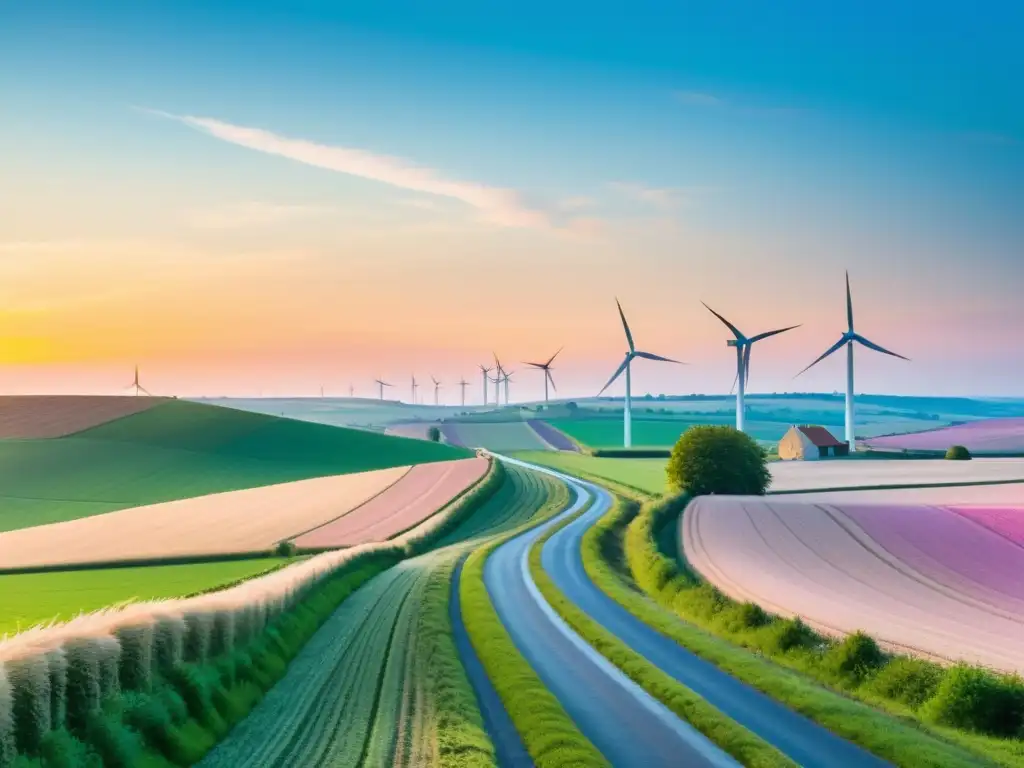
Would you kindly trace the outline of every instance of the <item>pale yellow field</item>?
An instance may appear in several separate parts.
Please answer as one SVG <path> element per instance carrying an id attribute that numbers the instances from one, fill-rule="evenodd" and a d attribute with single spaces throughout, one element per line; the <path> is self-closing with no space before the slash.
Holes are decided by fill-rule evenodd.
<path id="1" fill-rule="evenodd" d="M 132 508 L 76 520 L 0 533 L 0 564 L 5 568 L 257 551 L 270 549 L 278 542 L 317 527 L 351 511 L 402 478 L 411 468 L 400 467 L 299 481 Z"/>

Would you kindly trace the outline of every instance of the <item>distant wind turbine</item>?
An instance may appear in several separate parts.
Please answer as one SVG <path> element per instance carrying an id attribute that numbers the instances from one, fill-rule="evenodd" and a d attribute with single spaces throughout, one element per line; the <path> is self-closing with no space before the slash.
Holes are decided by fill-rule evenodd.
<path id="1" fill-rule="evenodd" d="M 434 392 L 435 406 L 439 405 L 439 391 L 441 387 L 441 382 L 436 379 L 435 377 L 431 376 L 432 381 L 434 385 Z"/>
<path id="2" fill-rule="evenodd" d="M 749 380 L 751 350 L 754 343 L 759 341 L 799 327 L 798 325 L 762 333 L 748 338 L 723 316 L 704 303 L 705 307 L 734 333 L 734 338 L 727 341 L 727 345 L 736 349 L 737 369 L 736 378 L 733 385 L 737 393 L 736 429 L 744 432 L 745 424 L 745 396 L 747 384 Z"/>
<path id="3" fill-rule="evenodd" d="M 815 365 L 843 347 L 847 348 L 847 386 L 845 404 L 845 425 L 846 437 L 851 455 L 855 451 L 854 394 L 854 342 L 881 353 L 909 361 L 910 359 L 884 348 L 855 332 L 848 270 L 846 276 L 846 301 L 848 329 L 835 344 L 799 373 L 798 377 Z"/>
<path id="4" fill-rule="evenodd" d="M 386 382 L 381 379 L 376 379 L 374 383 L 377 383 L 379 387 L 380 400 L 384 401 L 384 388 L 393 386 L 391 384 Z"/>
<path id="5" fill-rule="evenodd" d="M 486 407 L 488 400 L 487 387 L 489 378 L 488 374 L 494 368 L 484 366 L 483 364 L 479 364 L 479 368 L 482 374 L 483 382 L 483 403 Z"/>
<path id="6" fill-rule="evenodd" d="M 416 391 L 419 386 L 415 378 L 415 376 L 413 373 L 411 380 L 411 387 L 412 403 L 415 404 L 417 403 L 416 395 Z"/>
<path id="7" fill-rule="evenodd" d="M 465 408 L 466 400 L 466 387 L 470 384 L 463 377 L 458 383 L 461 389 L 461 405 Z"/>
<path id="8" fill-rule="evenodd" d="M 636 358 L 642 358 L 657 361 L 661 361 L 682 364 L 682 362 L 651 353 L 636 350 L 631 332 L 618 299 L 615 299 L 629 348 L 622 363 L 598 394 L 598 398 L 624 371 L 626 375 L 625 390 L 624 425 L 624 447 L 631 447 L 631 362 Z"/>
<path id="9" fill-rule="evenodd" d="M 349 388 L 350 398 L 354 398 L 354 386 L 350 384 Z"/>
<path id="10" fill-rule="evenodd" d="M 500 406 L 500 393 L 499 386 L 503 379 L 502 378 L 504 372 L 500 362 L 495 353 L 494 356 L 496 377 L 492 380 L 495 385 L 495 404 Z"/>
<path id="11" fill-rule="evenodd" d="M 135 388 L 135 397 L 139 396 L 140 392 L 148 396 L 152 396 L 151 393 L 141 386 L 140 382 L 138 365 L 136 365 L 134 369 L 134 380 L 130 388 Z"/>
<path id="12" fill-rule="evenodd" d="M 551 365 L 555 359 L 562 350 L 560 347 L 559 350 L 544 363 L 538 363 L 526 362 L 525 364 L 543 371 L 544 375 L 545 396 L 544 398 L 546 404 L 549 399 L 548 386 L 549 382 L 552 389 L 557 390 L 555 386 L 551 372 Z"/>
<path id="13" fill-rule="evenodd" d="M 508 405 L 510 401 L 509 400 L 509 385 L 511 376 L 515 371 L 503 371 L 503 374 L 501 380 L 504 384 L 505 396 L 505 404 Z"/>

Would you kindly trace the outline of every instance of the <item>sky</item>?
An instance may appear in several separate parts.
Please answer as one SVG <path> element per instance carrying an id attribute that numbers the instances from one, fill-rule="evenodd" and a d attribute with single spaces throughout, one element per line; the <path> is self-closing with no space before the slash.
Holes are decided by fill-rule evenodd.
<path id="1" fill-rule="evenodd" d="M 512 399 L 538 398 L 544 381 L 521 362 L 543 360 L 563 346 L 553 372 L 560 396 L 596 395 L 627 349 L 614 301 L 619 298 L 640 349 L 687 362 L 685 366 L 639 360 L 633 372 L 634 393 L 727 392 L 736 370 L 726 328 L 701 305 L 704 301 L 749 334 L 800 323 L 800 328 L 755 346 L 749 383 L 752 392 L 843 390 L 843 354 L 793 378 L 845 331 L 844 272 L 849 269 L 858 332 L 912 361 L 857 350 L 857 392 L 1019 397 L 1024 368 L 1018 345 L 1024 318 L 1024 107 L 1018 85 L 1024 6 L 1014 2 L 810 2 L 516 2 L 165 2 L 53 2 L 0 5 L 0 393 L 122 393 L 139 364 L 144 385 L 156 394 L 235 396 L 373 395 L 375 377 L 393 381 L 402 398 L 410 375 L 440 378 L 447 401 L 496 353 L 513 373 Z"/>

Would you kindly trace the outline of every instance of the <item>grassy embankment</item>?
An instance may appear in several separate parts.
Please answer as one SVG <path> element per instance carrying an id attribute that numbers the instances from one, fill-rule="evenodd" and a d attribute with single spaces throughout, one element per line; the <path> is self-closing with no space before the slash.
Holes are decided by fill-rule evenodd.
<path id="1" fill-rule="evenodd" d="M 472 456 L 470 451 L 430 442 L 292 420 L 201 404 L 171 400 L 139 413 L 62 438 L 41 440 L 0 440 L 0 532 L 68 520 L 136 506 L 298 480 Z"/>
<path id="2" fill-rule="evenodd" d="M 159 622 L 120 629 L 114 637 L 83 637 L 68 641 L 51 652 L 6 663 L 0 672 L 0 766 L 69 766 L 92 765 L 144 766 L 193 765 L 259 702 L 288 669 L 288 664 L 356 589 L 405 558 L 423 553 L 489 500 L 503 483 L 503 474 L 497 466 L 476 488 L 443 513 L 439 522 L 400 543 L 386 543 L 353 557 L 285 602 L 284 611 L 271 604 L 249 605 L 175 618 L 173 613 Z"/>
<path id="3" fill-rule="evenodd" d="M 568 519 L 546 532 L 534 543 L 530 555 L 530 571 L 541 593 L 569 625 L 594 648 L 620 669 L 632 680 L 727 753 L 744 765 L 753 768 L 795 768 L 795 764 L 775 748 L 709 704 L 701 697 L 658 668 L 591 619 L 561 592 L 544 569 L 541 560 L 544 543 L 572 520 Z"/>
<path id="4" fill-rule="evenodd" d="M 583 552 L 586 569 L 598 586 L 629 611 L 685 647 L 838 734 L 901 766 L 939 766 L 1018 765 L 1024 757 L 1024 742 L 951 727 L 950 719 L 970 720 L 976 729 L 1006 728 L 997 714 L 1001 707 L 972 707 L 978 695 L 993 691 L 994 675 L 961 667 L 947 671 L 926 661 L 882 654 L 870 638 L 857 634 L 840 643 L 819 637 L 800 622 L 771 616 L 752 604 L 737 604 L 691 574 L 676 554 L 677 546 L 664 532 L 673 529 L 686 499 L 680 497 L 648 501 L 641 509 L 637 501 L 624 499 L 584 537 Z M 1001 700 L 1002 707 L 1024 708 L 1024 696 L 1018 702 L 1011 692 Z M 637 587 L 654 600 L 644 598 Z"/>

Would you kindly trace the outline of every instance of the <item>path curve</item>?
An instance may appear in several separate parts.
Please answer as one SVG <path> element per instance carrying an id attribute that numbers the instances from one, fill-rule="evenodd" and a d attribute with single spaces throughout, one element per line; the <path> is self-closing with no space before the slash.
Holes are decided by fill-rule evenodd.
<path id="1" fill-rule="evenodd" d="M 570 485 L 582 500 L 592 496 L 596 499 L 589 511 L 554 535 L 543 545 L 542 564 L 559 589 L 575 604 L 608 631 L 660 669 L 702 697 L 710 704 L 778 749 L 804 768 L 877 768 L 888 765 L 885 761 L 836 735 L 692 653 L 638 619 L 600 590 L 585 572 L 581 551 L 582 536 L 612 507 L 612 496 L 601 487 L 552 470 L 501 456 L 503 461 L 557 477 Z M 597 699 L 592 690 L 587 696 Z"/>
<path id="2" fill-rule="evenodd" d="M 505 542 L 490 555 L 484 566 L 484 582 L 497 613 L 521 653 L 549 689 L 554 694 L 582 732 L 616 768 L 655 768 L 659 766 L 732 767 L 740 765 L 626 676 L 573 631 L 543 598 L 529 573 L 529 552 L 534 542 L 552 526 L 578 512 L 592 499 L 591 494 L 570 481 L 578 495 L 573 505 L 554 518 Z M 607 503 L 599 497 L 596 508 L 597 518 L 607 510 Z M 531 470 L 535 466 L 508 460 Z M 593 510 L 584 517 L 595 520 Z"/>

